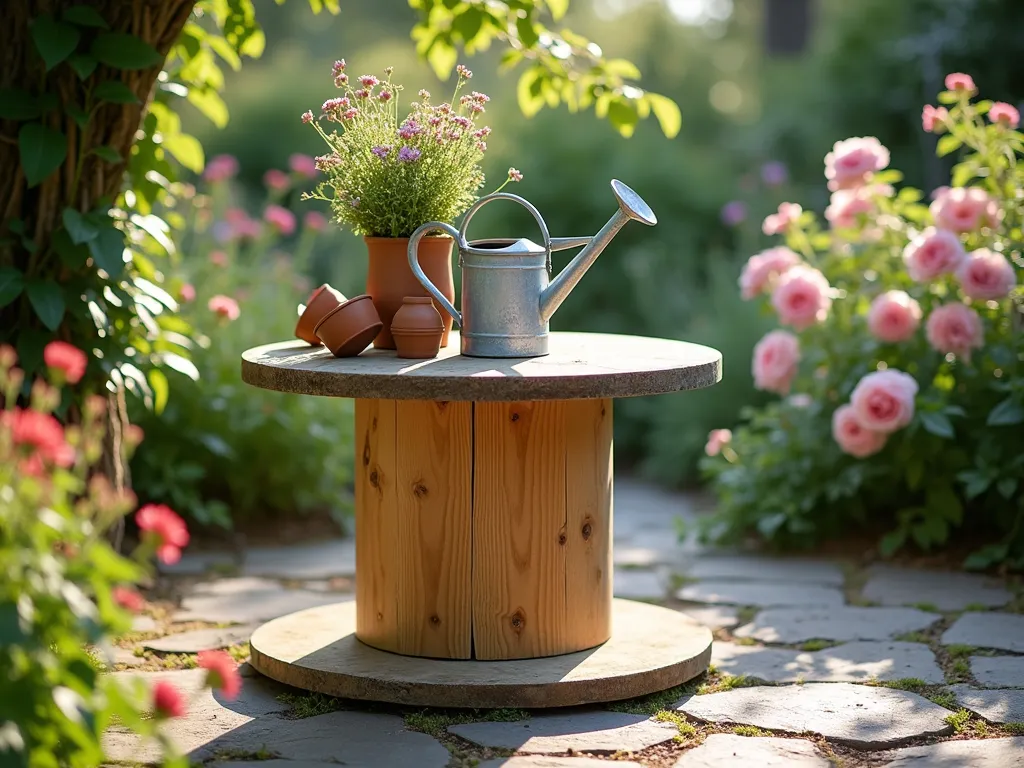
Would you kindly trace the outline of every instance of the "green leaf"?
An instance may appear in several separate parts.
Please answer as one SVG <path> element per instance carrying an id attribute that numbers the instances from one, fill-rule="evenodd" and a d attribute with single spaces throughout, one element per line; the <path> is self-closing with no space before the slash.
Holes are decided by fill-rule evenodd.
<path id="1" fill-rule="evenodd" d="M 1006 543 L 987 545 L 976 551 L 967 557 L 964 562 L 964 568 L 968 570 L 984 570 L 995 564 L 999 563 L 1006 558 L 1009 548 Z"/>
<path id="2" fill-rule="evenodd" d="M 218 128 L 226 127 L 229 117 L 227 106 L 215 89 L 201 89 L 193 87 L 189 89 L 187 100 L 204 115 Z"/>
<path id="3" fill-rule="evenodd" d="M 51 241 L 51 245 L 63 264 L 72 269 L 78 269 L 85 265 L 89 254 L 86 246 L 75 244 L 72 240 L 66 228 L 60 228 L 54 234 Z"/>
<path id="4" fill-rule="evenodd" d="M 126 84 L 120 81 L 105 81 L 98 84 L 92 94 L 99 100 L 112 103 L 129 104 L 133 104 L 140 103 L 140 99 L 136 95 Z"/>
<path id="5" fill-rule="evenodd" d="M 961 139 L 952 134 L 946 134 L 940 138 L 937 144 L 937 156 L 942 157 L 947 155 L 958 149 L 962 144 Z"/>
<path id="6" fill-rule="evenodd" d="M 94 27 L 102 29 L 109 29 L 109 24 L 95 9 L 89 6 L 81 5 L 69 7 L 63 12 L 63 20 L 82 26 L 89 27 Z"/>
<path id="7" fill-rule="evenodd" d="M 879 550 L 883 557 L 890 557 L 898 551 L 904 544 L 906 540 L 906 532 L 903 530 L 897 530 L 891 532 L 883 537 L 879 545 Z"/>
<path id="8" fill-rule="evenodd" d="M 922 424 L 925 430 L 932 434 L 942 438 L 951 439 L 955 436 L 953 426 L 948 417 L 941 413 L 935 412 L 922 412 L 920 415 Z"/>
<path id="9" fill-rule="evenodd" d="M 546 0 L 547 5 L 553 19 L 556 21 L 560 20 L 565 15 L 568 10 L 569 4 L 569 0 Z"/>
<path id="10" fill-rule="evenodd" d="M 1012 397 L 1003 401 L 994 407 L 987 417 L 986 424 L 989 426 L 1005 426 L 1019 424 L 1024 422 L 1024 406 L 1014 401 Z"/>
<path id="11" fill-rule="evenodd" d="M 639 116 L 634 106 L 625 99 L 618 98 L 611 101 L 608 107 L 608 118 L 613 127 L 623 136 L 629 138 L 633 133 Z"/>
<path id="12" fill-rule="evenodd" d="M 80 106 L 74 103 L 70 103 L 66 106 L 65 110 L 75 121 L 78 126 L 84 130 L 90 119 L 90 115 Z"/>
<path id="13" fill-rule="evenodd" d="M 539 41 L 539 37 L 531 18 L 528 16 L 521 16 L 516 18 L 516 27 L 519 39 L 526 49 L 533 49 Z"/>
<path id="14" fill-rule="evenodd" d="M 255 28 L 238 50 L 239 54 L 245 55 L 253 58 L 257 58 L 261 56 L 265 48 L 265 35 L 261 29 Z"/>
<path id="15" fill-rule="evenodd" d="M 186 168 L 196 173 L 202 172 L 204 164 L 204 156 L 202 146 L 196 138 L 187 134 L 179 133 L 164 137 L 162 147 L 179 161 Z"/>
<path id="16" fill-rule="evenodd" d="M 51 331 L 56 331 L 60 325 L 65 312 L 65 302 L 60 286 L 55 282 L 47 280 L 34 280 L 28 282 L 25 289 L 29 300 L 37 315 L 45 326 Z"/>
<path id="17" fill-rule="evenodd" d="M 457 61 L 457 52 L 454 47 L 442 39 L 439 38 L 434 41 L 426 55 L 427 60 L 439 79 L 444 80 L 448 78 Z"/>
<path id="18" fill-rule="evenodd" d="M 996 486 L 997 490 L 1004 498 L 1008 500 L 1012 499 L 1017 489 L 1019 482 L 1017 478 L 1008 477 L 998 481 Z"/>
<path id="19" fill-rule="evenodd" d="M 64 209 L 62 213 L 62 220 L 71 240 L 75 244 L 82 244 L 94 239 L 97 235 L 98 231 L 96 227 L 78 211 L 70 207 Z"/>
<path id="20" fill-rule="evenodd" d="M 28 92 L 20 89 L 10 88 L 0 88 L 0 118 L 15 120 L 26 120 L 38 117 L 42 112 L 38 101 Z"/>
<path id="21" fill-rule="evenodd" d="M 58 169 L 65 160 L 67 153 L 67 145 L 65 135 L 58 130 L 38 123 L 25 123 L 19 132 L 19 148 L 21 164 L 29 187 L 33 187 Z"/>
<path id="22" fill-rule="evenodd" d="M 169 384 L 166 376 L 160 369 L 154 368 L 148 372 L 148 379 L 154 395 L 154 411 L 158 416 L 162 413 L 166 405 L 169 394 Z"/>
<path id="23" fill-rule="evenodd" d="M 108 163 L 116 164 L 122 162 L 123 158 L 117 150 L 110 146 L 100 146 L 92 149 L 92 153 Z"/>
<path id="24" fill-rule="evenodd" d="M 68 62 L 69 66 L 75 71 L 80 80 L 85 80 L 94 72 L 98 64 L 97 60 L 94 57 L 87 54 L 77 53 L 69 57 Z"/>
<path id="25" fill-rule="evenodd" d="M 163 62 L 163 57 L 153 47 L 141 39 L 131 34 L 115 32 L 106 32 L 98 35 L 91 45 L 90 52 L 98 61 L 109 66 L 125 70 L 138 70 L 155 66 Z"/>
<path id="26" fill-rule="evenodd" d="M 662 95 L 653 93 L 647 93 L 645 98 L 659 123 L 663 133 L 668 138 L 674 138 L 679 132 L 681 128 L 681 111 L 674 101 Z"/>
<path id="27" fill-rule="evenodd" d="M 30 23 L 30 31 L 34 44 L 44 61 L 47 72 L 64 60 L 75 50 L 80 38 L 80 31 L 72 26 L 56 20 L 51 15 L 42 15 L 34 18 Z"/>
<path id="28" fill-rule="evenodd" d="M 124 267 L 124 234 L 117 228 L 111 226 L 98 229 L 96 238 L 88 242 L 88 248 L 96 266 L 108 273 L 112 278 L 120 275 Z"/>
<path id="29" fill-rule="evenodd" d="M 21 294 L 24 284 L 22 273 L 17 269 L 13 267 L 0 267 L 0 308 L 7 305 Z"/>

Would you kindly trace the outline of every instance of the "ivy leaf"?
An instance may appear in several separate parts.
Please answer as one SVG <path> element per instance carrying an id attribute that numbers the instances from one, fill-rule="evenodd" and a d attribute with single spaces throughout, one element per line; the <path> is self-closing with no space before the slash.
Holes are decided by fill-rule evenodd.
<path id="1" fill-rule="evenodd" d="M 160 369 L 154 368 L 148 372 L 148 379 L 154 395 L 154 411 L 158 416 L 162 413 L 167 403 L 169 394 L 169 384 L 166 376 Z"/>
<path id="2" fill-rule="evenodd" d="M 51 331 L 56 331 L 62 321 L 65 311 L 65 304 L 61 288 L 57 283 L 47 280 L 35 280 L 27 283 L 25 289 L 30 303 L 43 324 Z"/>
<path id="3" fill-rule="evenodd" d="M 1024 406 L 1016 402 L 1010 397 L 996 405 L 990 412 L 985 423 L 989 426 L 1005 426 L 1018 424 L 1024 421 Z"/>
<path id="4" fill-rule="evenodd" d="M 0 88 L 0 118 L 15 120 L 26 120 L 38 117 L 41 113 L 40 105 L 32 95 L 24 90 L 12 88 Z"/>
<path id="5" fill-rule="evenodd" d="M 98 232 L 95 226 L 78 211 L 69 207 L 63 210 L 62 215 L 62 219 L 65 227 L 71 240 L 74 244 L 81 244 L 86 243 L 92 240 L 97 236 Z"/>
<path id="6" fill-rule="evenodd" d="M 85 80 L 94 72 L 99 62 L 92 56 L 82 53 L 77 53 L 68 58 L 68 65 L 75 71 L 80 80 Z"/>
<path id="7" fill-rule="evenodd" d="M 67 151 L 66 139 L 63 133 L 55 129 L 35 122 L 24 124 L 19 132 L 19 150 L 21 162 L 29 187 L 33 187 L 58 169 L 66 159 Z"/>
<path id="8" fill-rule="evenodd" d="M 661 128 L 664 135 L 670 139 L 678 135 L 681 128 L 681 113 L 679 108 L 673 100 L 660 94 L 647 93 L 645 97 Z"/>
<path id="9" fill-rule="evenodd" d="M 92 153 L 108 163 L 116 164 L 122 162 L 123 158 L 117 150 L 110 146 L 103 145 L 92 149 Z"/>
<path id="10" fill-rule="evenodd" d="M 93 95 L 97 98 L 106 102 L 124 104 L 133 104 L 140 103 L 140 99 L 136 95 L 127 85 L 120 81 L 113 80 L 99 83 L 93 91 Z"/>
<path id="11" fill-rule="evenodd" d="M 954 429 L 948 417 L 941 413 L 935 412 L 921 412 L 921 418 L 922 424 L 926 431 L 939 437 L 950 439 L 954 437 Z"/>
<path id="12" fill-rule="evenodd" d="M 80 39 L 80 31 L 72 26 L 56 20 L 51 15 L 42 15 L 33 19 L 30 23 L 30 31 L 34 44 L 44 61 L 47 72 L 67 58 L 75 49 Z"/>
<path id="13" fill-rule="evenodd" d="M 202 146 L 196 138 L 187 134 L 180 133 L 165 136 L 162 147 L 177 159 L 186 168 L 196 173 L 202 172 L 204 164 L 204 156 Z"/>
<path id="14" fill-rule="evenodd" d="M 115 68 L 126 70 L 138 70 L 158 65 L 163 61 L 163 57 L 150 45 L 138 37 L 127 33 L 106 32 L 98 35 L 91 45 L 90 52 L 99 62 Z"/>
<path id="15" fill-rule="evenodd" d="M 20 295 L 24 286 L 23 274 L 15 268 L 11 267 L 2 267 L 0 270 L 0 308 L 8 304 Z"/>
<path id="16" fill-rule="evenodd" d="M 120 275 L 124 267 L 124 234 L 117 228 L 112 226 L 99 229 L 95 238 L 87 244 L 95 265 L 113 277 Z"/>
<path id="17" fill-rule="evenodd" d="M 63 16 L 64 20 L 81 26 L 105 29 L 109 29 L 109 24 L 95 9 L 89 6 L 81 5 L 77 5 L 69 8 L 64 11 Z"/>
<path id="18" fill-rule="evenodd" d="M 84 130 L 88 123 L 90 118 L 89 114 L 80 106 L 74 103 L 70 103 L 66 106 L 65 110 L 75 121 L 79 128 Z"/>

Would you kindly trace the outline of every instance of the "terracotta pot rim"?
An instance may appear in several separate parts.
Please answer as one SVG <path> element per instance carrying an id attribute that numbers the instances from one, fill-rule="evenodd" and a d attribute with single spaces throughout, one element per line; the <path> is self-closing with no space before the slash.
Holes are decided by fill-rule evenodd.
<path id="1" fill-rule="evenodd" d="M 364 242 L 377 241 L 389 241 L 410 240 L 409 236 L 401 237 L 373 236 L 363 236 Z M 430 234 L 423 237 L 424 240 L 448 240 L 454 242 L 454 238 L 447 234 L 439 235 Z"/>
<path id="2" fill-rule="evenodd" d="M 436 336 L 440 337 L 443 333 L 443 329 L 427 330 L 410 329 L 396 328 L 393 324 L 392 329 L 392 334 L 400 336 Z"/>
<path id="3" fill-rule="evenodd" d="M 359 301 L 371 299 L 370 294 L 361 294 L 350 299 L 339 305 L 324 315 L 314 328 L 314 335 L 317 331 L 330 317 L 347 307 Z M 379 319 L 377 322 L 380 323 Z M 375 325 L 376 323 L 370 324 Z M 367 328 L 371 326 L 366 326 Z"/>

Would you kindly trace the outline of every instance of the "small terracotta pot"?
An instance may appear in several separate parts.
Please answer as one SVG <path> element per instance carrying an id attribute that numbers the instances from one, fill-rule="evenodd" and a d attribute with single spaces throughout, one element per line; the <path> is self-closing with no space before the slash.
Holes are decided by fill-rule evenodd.
<path id="1" fill-rule="evenodd" d="M 315 328 L 324 316 L 346 301 L 346 297 L 341 293 L 327 284 L 323 284 L 312 293 L 296 325 L 295 334 L 298 338 L 318 347 L 322 343 L 315 333 Z"/>
<path id="2" fill-rule="evenodd" d="M 356 356 L 368 347 L 383 326 L 369 295 L 364 294 L 348 300 L 333 309 L 320 320 L 315 329 L 316 335 L 336 357 Z"/>
<path id="3" fill-rule="evenodd" d="M 401 358 L 435 358 L 441 346 L 444 330 L 444 326 L 441 315 L 434 306 L 431 297 L 407 296 L 392 320 L 391 331 L 397 347 L 397 356 Z"/>
<path id="4" fill-rule="evenodd" d="M 385 327 L 374 341 L 375 348 L 395 349 L 395 343 L 390 330 L 392 321 L 406 296 L 425 296 L 429 295 L 413 274 L 408 263 L 408 238 L 364 237 L 369 254 L 366 290 L 371 297 Z M 451 258 L 454 241 L 448 236 L 428 236 L 421 239 L 418 249 L 419 262 L 424 272 L 445 297 L 454 304 L 455 296 Z M 446 347 L 453 320 L 435 304 L 442 318 L 444 329 L 441 346 Z"/>

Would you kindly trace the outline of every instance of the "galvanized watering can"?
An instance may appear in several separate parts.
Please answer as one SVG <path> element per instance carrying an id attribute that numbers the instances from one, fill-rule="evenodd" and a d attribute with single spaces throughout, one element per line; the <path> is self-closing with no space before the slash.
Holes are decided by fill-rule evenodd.
<path id="1" fill-rule="evenodd" d="M 548 353 L 549 320 L 599 255 L 630 219 L 652 226 L 658 221 L 650 207 L 629 187 L 615 179 L 610 184 L 620 208 L 594 237 L 551 238 L 543 218 L 532 204 L 517 195 L 499 192 L 481 198 L 467 211 L 460 230 L 442 222 L 429 222 L 419 227 L 409 239 L 408 256 L 412 273 L 461 329 L 461 353 L 466 356 L 504 358 L 544 356 Z M 465 235 L 470 219 L 483 206 L 499 198 L 518 202 L 533 215 L 542 232 L 543 246 L 526 239 L 495 239 L 467 241 Z M 422 271 L 417 258 L 419 240 L 433 230 L 442 230 L 456 239 L 462 273 L 461 314 Z M 552 251 L 586 246 L 553 280 L 550 276 Z"/>

